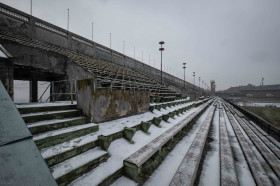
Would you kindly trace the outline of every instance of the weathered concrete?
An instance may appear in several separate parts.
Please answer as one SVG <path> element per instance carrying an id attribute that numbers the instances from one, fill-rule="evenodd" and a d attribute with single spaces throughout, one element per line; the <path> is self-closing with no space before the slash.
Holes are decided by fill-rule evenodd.
<path id="1" fill-rule="evenodd" d="M 11 60 L 7 58 L 0 58 L 0 79 L 2 82 L 5 88 L 12 99 L 13 99 L 13 81 L 13 75 L 14 71 L 13 64 L 12 60 Z"/>
<path id="2" fill-rule="evenodd" d="M 125 55 L 87 39 L 54 25 L 13 8 L 1 3 L 0 2 L 0 6 L 4 11 L 0 12 L 0 21 L 1 27 L 0 32 L 7 30 L 10 32 L 18 33 L 26 36 L 32 39 L 41 41 L 49 43 L 63 48 L 72 50 L 77 52 L 83 54 L 90 56 L 94 58 L 99 58 L 107 60 L 119 65 L 127 67 L 133 70 L 136 70 L 152 78 L 156 79 L 160 79 L 160 70 L 159 70 Z M 184 82 L 183 80 L 165 72 L 163 72 L 163 81 L 166 86 L 176 91 L 182 89 Z M 53 70 L 58 70 L 61 68 L 55 68 Z M 15 46 L 18 44 L 14 43 L 12 44 Z M 188 86 L 189 88 L 193 86 Z"/>
<path id="3" fill-rule="evenodd" d="M 197 99 L 197 95 L 196 92 L 190 92 L 190 100 L 194 100 Z"/>
<path id="4" fill-rule="evenodd" d="M 20 115 L 10 97 L 5 90 L 5 88 L 0 81 L 0 148 L 0 185 L 57 185 L 50 172 L 45 162 L 36 146 L 32 140 L 32 136 L 29 131 Z"/>
<path id="5" fill-rule="evenodd" d="M 92 121 L 97 123 L 105 121 L 111 120 L 130 115 L 142 113 L 148 111 L 150 98 L 149 93 L 146 91 L 117 90 L 103 89 L 95 89 L 95 83 L 94 79 L 88 79 L 84 80 L 77 80 L 77 104 L 79 109 L 82 109 L 84 114 L 90 117 Z"/>

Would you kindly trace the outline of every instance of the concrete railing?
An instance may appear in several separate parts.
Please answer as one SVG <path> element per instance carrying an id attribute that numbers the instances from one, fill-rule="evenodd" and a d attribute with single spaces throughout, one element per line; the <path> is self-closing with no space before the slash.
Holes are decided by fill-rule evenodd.
<path id="1" fill-rule="evenodd" d="M 18 10 L 8 6 L 0 2 L 0 15 L 1 13 L 5 19 L 11 19 L 18 24 L 8 24 L 6 28 L 12 31 L 15 31 L 27 35 L 31 38 L 47 42 L 52 44 L 58 46 L 72 50 L 91 56 L 95 58 L 101 58 L 143 73 L 144 74 L 159 80 L 160 78 L 160 70 L 157 69 L 141 62 L 123 54 L 97 43 L 78 35 L 52 24 L 42 20 Z M 180 87 L 184 87 L 184 80 L 183 80 L 165 72 L 163 72 L 163 78 L 164 82 L 168 82 L 176 85 Z M 204 90 L 186 81 L 186 88 L 194 88 L 199 91 L 203 91 Z M 17 29 L 25 23 L 29 25 L 24 29 Z M 0 29 L 5 29 L 4 27 Z"/>

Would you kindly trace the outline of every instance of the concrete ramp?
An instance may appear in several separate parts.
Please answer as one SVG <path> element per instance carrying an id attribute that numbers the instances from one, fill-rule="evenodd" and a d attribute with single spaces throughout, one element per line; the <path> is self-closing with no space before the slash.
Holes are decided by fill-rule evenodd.
<path id="1" fill-rule="evenodd" d="M 57 185 L 45 162 L 35 144 L 32 139 L 32 136 L 23 120 L 3 85 L 0 80 L 0 185 L 49 185 L 47 186 Z"/>

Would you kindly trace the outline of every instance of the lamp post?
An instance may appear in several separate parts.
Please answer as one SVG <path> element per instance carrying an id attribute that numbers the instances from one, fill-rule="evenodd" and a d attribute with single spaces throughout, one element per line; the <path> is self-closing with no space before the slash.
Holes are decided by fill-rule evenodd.
<path id="1" fill-rule="evenodd" d="M 134 60 L 135 58 L 135 44 L 134 46 Z"/>
<path id="2" fill-rule="evenodd" d="M 204 81 L 202 79 L 202 88 L 204 91 L 204 87 L 203 89 L 204 85 L 203 87 Z"/>
<path id="3" fill-rule="evenodd" d="M 112 35 L 111 37 L 112 33 L 110 31 L 110 50 L 111 48 L 111 39 Z"/>
<path id="4" fill-rule="evenodd" d="M 159 43 L 161 46 L 159 49 L 160 52 L 161 50 L 161 85 L 162 83 L 162 51 L 165 49 L 161 47 L 163 46 L 162 45 L 166 42 L 163 41 L 160 41 Z"/>
<path id="5" fill-rule="evenodd" d="M 92 21 L 92 42 L 93 40 L 93 29 L 94 23 Z"/>
<path id="6" fill-rule="evenodd" d="M 184 90 L 185 88 L 185 75 L 186 63 L 183 63 L 184 75 Z"/>
<path id="7" fill-rule="evenodd" d="M 200 76 L 199 78 L 199 90 L 200 88 Z"/>
<path id="8" fill-rule="evenodd" d="M 31 0 L 30 5 L 30 14 L 32 17 L 32 0 Z"/>
<path id="9" fill-rule="evenodd" d="M 123 54 L 125 54 L 125 40 L 123 40 Z"/>
<path id="10" fill-rule="evenodd" d="M 195 88 L 195 72 L 193 72 L 194 82 L 194 90 Z"/>
<path id="11" fill-rule="evenodd" d="M 69 9 L 67 9 L 67 31 L 69 31 Z"/>

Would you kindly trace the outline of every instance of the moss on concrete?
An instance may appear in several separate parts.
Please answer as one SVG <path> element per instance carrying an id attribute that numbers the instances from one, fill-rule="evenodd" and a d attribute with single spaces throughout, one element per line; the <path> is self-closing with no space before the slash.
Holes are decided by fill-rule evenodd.
<path id="1" fill-rule="evenodd" d="M 99 126 L 93 126 L 91 127 L 79 130 L 72 132 L 61 134 L 56 136 L 52 136 L 35 141 L 36 146 L 37 144 L 38 149 L 41 149 L 55 145 L 66 141 L 69 141 L 75 138 L 91 133 L 95 132 L 99 130 Z"/>

